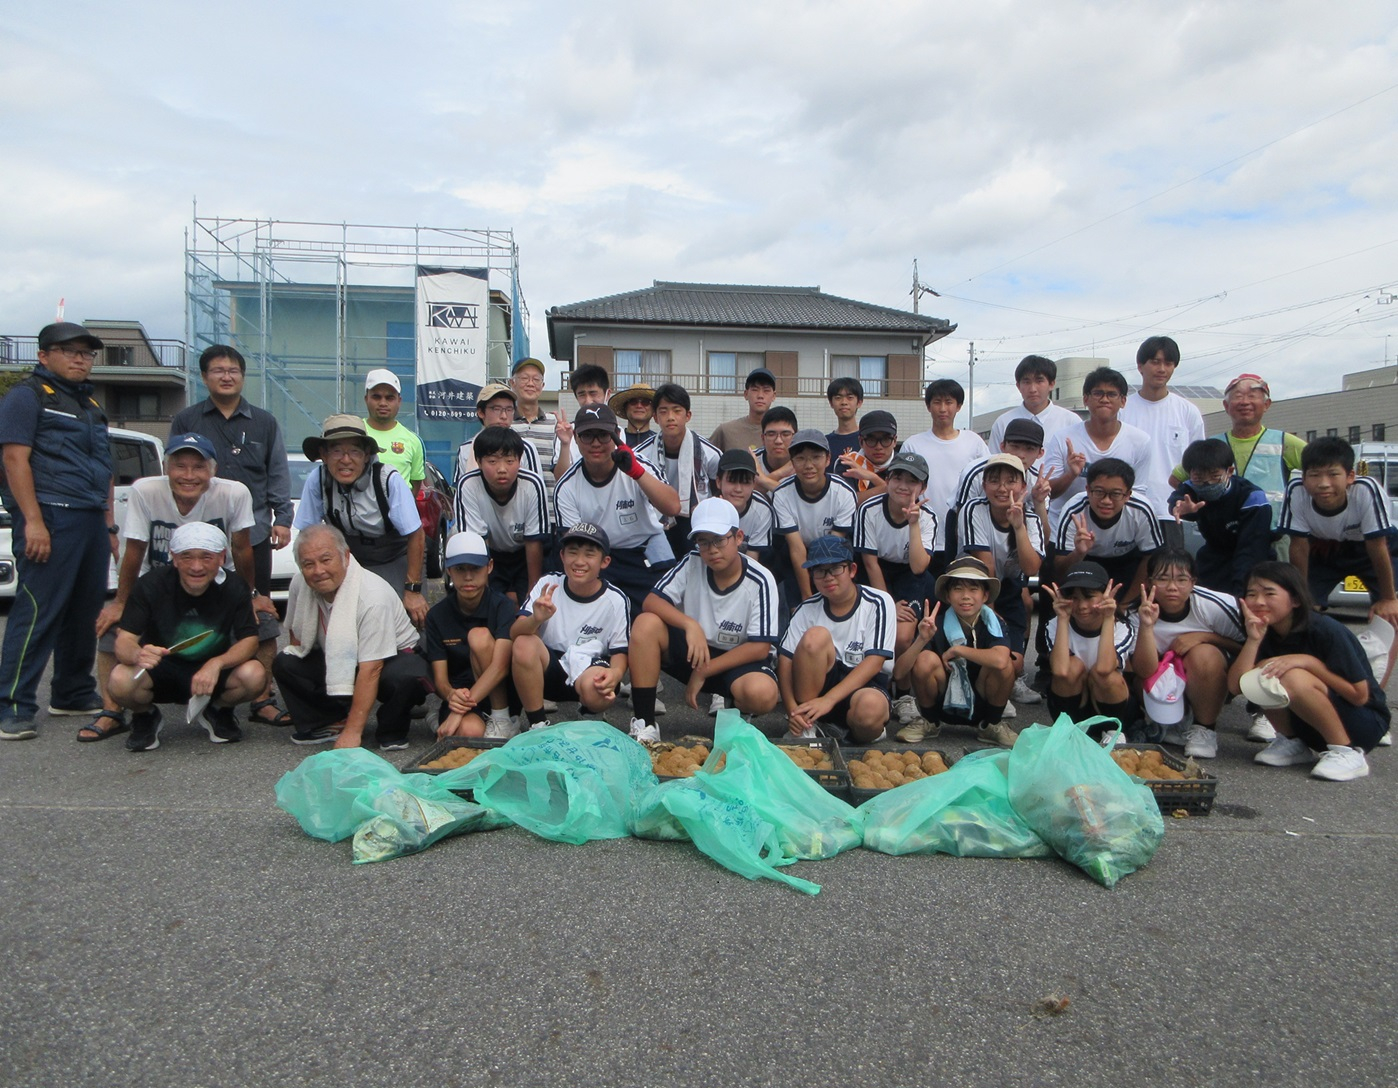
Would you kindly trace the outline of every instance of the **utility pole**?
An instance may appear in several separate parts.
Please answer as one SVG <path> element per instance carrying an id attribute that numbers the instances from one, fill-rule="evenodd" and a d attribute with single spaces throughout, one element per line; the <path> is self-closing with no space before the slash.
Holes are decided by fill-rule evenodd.
<path id="1" fill-rule="evenodd" d="M 919 278 L 917 258 L 913 262 L 913 276 L 911 293 L 913 302 L 912 307 L 915 314 L 919 313 L 919 298 L 924 294 L 940 297 L 939 293 L 933 289 L 921 283 Z"/>
<path id="2" fill-rule="evenodd" d="M 970 342 L 968 348 L 968 427 L 974 431 L 974 371 L 975 359 L 974 342 Z"/>

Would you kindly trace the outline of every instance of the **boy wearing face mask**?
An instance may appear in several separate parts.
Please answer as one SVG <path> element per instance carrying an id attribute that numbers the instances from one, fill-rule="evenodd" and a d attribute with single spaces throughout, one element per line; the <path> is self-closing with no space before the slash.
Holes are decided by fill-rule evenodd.
<path id="1" fill-rule="evenodd" d="M 1193 521 L 1205 541 L 1195 559 L 1197 582 L 1204 587 L 1241 597 L 1245 591 L 1248 571 L 1271 556 L 1271 507 L 1265 491 L 1251 481 L 1235 474 L 1235 459 L 1230 444 L 1217 438 L 1194 441 L 1184 451 L 1182 462 L 1188 477 L 1168 498 L 1168 508 L 1176 519 Z"/>

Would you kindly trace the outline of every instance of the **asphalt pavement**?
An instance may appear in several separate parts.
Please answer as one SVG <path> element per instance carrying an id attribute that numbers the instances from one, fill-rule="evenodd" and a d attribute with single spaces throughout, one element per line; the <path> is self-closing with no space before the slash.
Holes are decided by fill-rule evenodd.
<path id="1" fill-rule="evenodd" d="M 289 744 L 288 731 L 252 725 L 241 744 L 212 746 L 201 729 L 167 724 L 157 752 L 128 754 L 121 741 L 75 744 L 78 719 L 40 720 L 40 739 L 0 745 L 0 813 L 6 835 L 0 878 L 0 1086 L 429 1085 L 1077 1085 L 1398 1084 L 1393 903 L 1398 860 L 1397 754 L 1378 749 L 1369 778 L 1342 786 L 1255 765 L 1240 704 L 1223 715 L 1217 808 L 1208 818 L 1166 819 L 1166 838 L 1151 865 L 1108 891 L 1065 862 L 892 857 L 862 850 L 792 868 L 824 888 L 818 897 L 732 875 L 687 845 L 623 840 L 568 847 L 513 829 L 451 839 L 409 858 L 355 867 L 349 846 L 310 839 L 273 803 L 273 783 L 312 751 Z M 666 736 L 702 731 L 713 719 L 684 708 L 669 682 Z M 947 729 L 938 742 L 953 755 L 976 746 L 970 733 Z M 432 742 L 421 721 L 400 760 L 402 766 Z M 1041 707 L 1022 707 L 1018 723 L 1048 720 Z"/>

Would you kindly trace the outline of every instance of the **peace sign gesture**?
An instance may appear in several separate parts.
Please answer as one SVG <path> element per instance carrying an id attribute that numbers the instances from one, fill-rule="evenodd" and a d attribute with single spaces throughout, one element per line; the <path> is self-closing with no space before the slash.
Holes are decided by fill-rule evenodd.
<path id="1" fill-rule="evenodd" d="M 1085 469 L 1087 464 L 1087 456 L 1086 452 L 1080 453 L 1075 451 L 1071 440 L 1065 439 L 1067 453 L 1066 460 L 1066 466 L 1069 479 L 1073 479 L 1080 475 Z"/>
<path id="2" fill-rule="evenodd" d="M 1159 619 L 1160 608 L 1155 599 L 1155 588 L 1153 584 L 1141 597 L 1138 608 L 1138 617 L 1141 629 L 1152 628 Z"/>
<path id="3" fill-rule="evenodd" d="M 1122 586 L 1110 579 L 1109 579 L 1102 596 L 1094 602 L 1097 612 L 1104 615 L 1104 620 L 1111 620 L 1115 615 L 1118 609 L 1118 603 L 1116 596 Z"/>
<path id="4" fill-rule="evenodd" d="M 1010 526 L 1016 529 L 1024 527 L 1025 519 L 1023 497 L 1021 496 L 1012 500 L 1008 507 L 1006 516 Z"/>
<path id="5" fill-rule="evenodd" d="M 1073 522 L 1075 533 L 1075 539 L 1073 555 L 1078 558 L 1085 556 L 1090 553 L 1095 543 L 1095 534 L 1090 527 L 1087 514 L 1084 512 L 1073 516 Z"/>
<path id="6" fill-rule="evenodd" d="M 554 594 L 557 588 L 557 584 L 549 584 L 542 589 L 534 604 L 533 611 L 534 616 L 542 623 L 546 621 L 556 614 L 556 607 L 553 601 Z"/>
<path id="7" fill-rule="evenodd" d="M 1245 599 L 1239 597 L 1239 602 L 1243 616 L 1247 640 L 1259 643 L 1268 630 L 1268 623 L 1252 610 Z"/>
<path id="8" fill-rule="evenodd" d="M 1051 597 L 1053 609 L 1061 622 L 1066 622 L 1070 615 L 1073 607 L 1073 600 L 1071 596 L 1061 593 L 1057 584 L 1053 583 L 1044 587 Z"/>
<path id="9" fill-rule="evenodd" d="M 937 620 L 941 605 L 940 601 L 934 606 L 930 605 L 930 600 L 925 600 L 923 616 L 918 625 L 918 639 L 929 642 L 933 637 L 937 629 Z"/>
<path id="10" fill-rule="evenodd" d="M 1031 500 L 1036 505 L 1047 502 L 1051 496 L 1051 483 L 1055 472 L 1051 466 L 1045 466 L 1041 470 L 1037 479 L 1031 491 Z"/>

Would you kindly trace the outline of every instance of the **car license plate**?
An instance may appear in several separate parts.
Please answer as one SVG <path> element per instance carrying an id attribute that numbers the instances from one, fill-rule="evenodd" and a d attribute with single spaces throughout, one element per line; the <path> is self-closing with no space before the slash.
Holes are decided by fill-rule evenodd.
<path id="1" fill-rule="evenodd" d="M 1356 576 L 1348 576 L 1344 578 L 1343 588 L 1345 592 L 1363 593 L 1367 593 L 1367 588 L 1361 579 Z"/>

